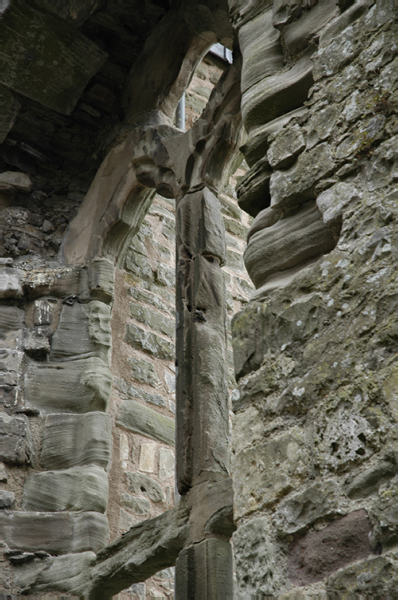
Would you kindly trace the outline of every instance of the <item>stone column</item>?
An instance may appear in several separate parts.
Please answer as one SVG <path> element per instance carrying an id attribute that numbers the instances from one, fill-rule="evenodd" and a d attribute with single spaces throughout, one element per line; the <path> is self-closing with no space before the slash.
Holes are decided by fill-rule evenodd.
<path id="1" fill-rule="evenodd" d="M 224 227 L 216 196 L 206 188 L 186 194 L 177 204 L 177 337 L 176 341 L 177 373 L 177 436 L 176 445 L 177 467 L 177 484 L 180 494 L 188 496 L 188 501 L 194 506 L 199 503 L 204 507 L 210 507 L 209 496 L 219 494 L 218 483 L 229 477 L 228 455 L 229 435 L 228 392 L 226 366 L 226 324 L 224 294 L 224 282 L 221 266 L 225 259 L 225 244 Z M 225 540 L 215 539 L 215 534 L 205 527 L 204 523 L 212 513 L 204 508 L 206 515 L 202 526 L 198 526 L 198 519 L 190 519 L 190 544 L 180 554 L 176 567 L 176 598 L 232 598 L 232 557 L 229 542 Z"/>

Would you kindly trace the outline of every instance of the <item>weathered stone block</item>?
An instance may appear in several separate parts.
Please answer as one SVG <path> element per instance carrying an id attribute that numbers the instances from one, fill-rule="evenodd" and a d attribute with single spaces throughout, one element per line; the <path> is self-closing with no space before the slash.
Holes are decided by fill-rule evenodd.
<path id="1" fill-rule="evenodd" d="M 152 474 L 155 470 L 155 458 L 157 445 L 152 443 L 148 444 L 142 443 L 140 449 L 139 470 L 144 471 Z"/>
<path id="2" fill-rule="evenodd" d="M 348 500 L 342 494 L 335 481 L 330 480 L 307 487 L 305 490 L 292 495 L 280 503 L 273 517 L 273 524 L 280 535 L 284 536 L 298 533 L 304 530 L 319 519 L 323 519 L 345 514 L 348 510 Z"/>
<path id="3" fill-rule="evenodd" d="M 341 15 L 336 18 L 322 30 L 319 40 L 320 47 L 324 47 L 332 40 L 343 31 L 365 12 L 369 7 L 369 3 L 365 0 L 356 0 L 353 4 L 344 10 Z M 347 3 L 351 5 L 351 2 Z"/>
<path id="4" fill-rule="evenodd" d="M 235 377 L 238 379 L 248 373 L 259 368 L 262 362 L 264 354 L 263 314 L 267 309 L 267 304 L 252 303 L 242 311 L 234 315 L 231 325 L 232 331 L 232 339 L 234 354 Z"/>
<path id="5" fill-rule="evenodd" d="M 386 482 L 397 474 L 397 466 L 392 462 L 386 460 L 380 462 L 373 466 L 363 471 L 354 477 L 350 477 L 346 483 L 345 492 L 347 496 L 353 499 L 367 497 L 377 491 L 381 484 Z"/>
<path id="6" fill-rule="evenodd" d="M 146 515 L 150 512 L 151 505 L 150 501 L 144 497 L 140 497 L 132 496 L 126 493 L 122 493 L 120 499 L 120 504 L 125 507 L 131 510 L 140 515 Z"/>
<path id="7" fill-rule="evenodd" d="M 356 597 L 383 598 L 394 597 L 398 584 L 397 552 L 391 552 L 382 556 L 373 557 L 359 561 L 352 565 L 341 569 L 327 580 L 326 587 L 327 596 L 328 600 L 332 600 L 338 597 Z"/>
<path id="8" fill-rule="evenodd" d="M 353 60 L 359 51 L 360 45 L 357 33 L 351 25 L 325 45 L 320 48 L 314 59 L 314 80 L 316 81 L 326 76 L 328 77 L 339 71 L 349 62 Z"/>
<path id="9" fill-rule="evenodd" d="M 41 464 L 47 469 L 64 468 L 93 464 L 106 468 L 110 462 L 112 444 L 111 429 L 111 419 L 109 415 L 97 412 L 77 415 L 59 414 L 47 415 L 43 417 L 43 423 L 42 434 L 43 440 L 40 459 Z"/>
<path id="10" fill-rule="evenodd" d="M 18 172 L 10 171 L 6 171 L 0 174 L 0 190 L 3 185 L 6 186 L 10 186 L 16 190 L 26 192 L 30 192 L 32 188 L 32 183 L 31 179 L 28 174 Z"/>
<path id="11" fill-rule="evenodd" d="M 105 410 L 109 401 L 111 386 L 111 378 L 108 367 L 100 358 L 94 357 L 72 361 L 58 362 L 41 364 L 30 362 L 25 378 L 25 398 L 28 405 L 39 409 L 45 412 L 89 412 L 95 410 Z"/>
<path id="12" fill-rule="evenodd" d="M 112 262 L 104 258 L 96 258 L 91 261 L 88 267 L 88 283 L 91 297 L 99 300 L 108 304 L 112 299 L 114 294 L 115 274 L 115 268 Z"/>
<path id="13" fill-rule="evenodd" d="M 273 174 L 270 181 L 271 206 L 294 206 L 315 198 L 315 186 L 322 178 L 326 178 L 333 172 L 334 162 L 331 150 L 328 144 L 324 142 L 301 154 L 294 165 L 286 171 L 278 171 Z"/>
<path id="14" fill-rule="evenodd" d="M 174 344 L 170 341 L 163 338 L 151 332 L 145 330 L 133 324 L 127 324 L 126 329 L 125 338 L 126 342 L 136 349 L 141 350 L 158 358 L 169 360 L 174 360 Z"/>
<path id="15" fill-rule="evenodd" d="M 143 306 L 138 305 L 135 303 L 130 303 L 130 313 L 133 318 L 147 325 L 156 331 L 158 331 L 173 338 L 175 330 L 175 324 L 173 320 L 160 313 Z"/>
<path id="16" fill-rule="evenodd" d="M 260 14 L 243 25 L 239 30 L 239 43 L 243 58 L 242 67 L 242 79 L 241 88 L 243 92 L 261 80 L 272 75 L 284 66 L 284 60 L 282 47 L 280 39 L 281 36 L 279 31 L 273 27 L 272 20 L 273 16 L 271 6 L 268 10 L 264 10 Z"/>
<path id="17" fill-rule="evenodd" d="M 164 494 L 161 485 L 157 482 L 148 476 L 141 473 L 135 472 L 126 472 L 127 484 L 130 491 L 137 494 L 143 494 L 151 500 L 156 503 L 164 501 Z"/>
<path id="18" fill-rule="evenodd" d="M 288 70 L 266 78 L 251 86 L 248 90 L 243 93 L 242 100 L 242 114 L 244 123 L 247 130 L 277 118 L 282 115 L 300 107 L 307 98 L 308 92 L 313 83 L 311 55 L 312 49 L 309 53 L 300 58 L 296 64 Z"/>
<path id="19" fill-rule="evenodd" d="M 7 415 L 3 413 L 0 417 L 0 460 L 9 463 L 21 464 L 30 463 L 34 455 L 33 445 L 30 432 L 29 421 L 25 416 L 13 417 Z"/>
<path id="20" fill-rule="evenodd" d="M 397 181 L 398 177 L 398 136 L 395 136 L 380 144 L 373 154 L 371 159 L 366 166 L 366 174 L 368 182 L 369 191 L 374 191 L 386 186 L 394 181 Z"/>
<path id="21" fill-rule="evenodd" d="M 339 9 L 337 5 L 329 0 L 318 0 L 310 10 L 306 11 L 296 20 L 287 25 L 283 30 L 283 37 L 285 45 L 290 55 L 294 56 L 303 50 L 308 44 L 312 42 L 313 37 L 334 17 L 339 15 Z"/>
<path id="22" fill-rule="evenodd" d="M 129 357 L 127 361 L 131 369 L 131 374 L 133 378 L 142 383 L 146 383 L 154 387 L 159 383 L 159 379 L 157 374 L 152 364 L 144 360 L 138 359 L 134 357 Z"/>
<path id="23" fill-rule="evenodd" d="M 14 570 L 15 576 L 15 584 L 19 589 L 28 590 L 30 594 L 43 596 L 44 591 L 52 595 L 57 591 L 66 594 L 72 594 L 74 598 L 76 593 L 84 593 L 90 577 L 91 569 L 95 563 L 96 557 L 95 553 L 90 551 L 73 554 L 67 554 L 63 556 L 55 557 L 47 555 L 39 558 L 36 556 L 33 560 L 24 562 Z"/>
<path id="24" fill-rule="evenodd" d="M 174 446 L 175 440 L 175 425 L 174 420 L 151 409 L 133 400 L 127 400 L 122 403 L 120 407 L 117 419 L 117 424 L 129 430 L 149 437 Z"/>
<path id="25" fill-rule="evenodd" d="M 271 144 L 267 154 L 267 158 L 269 163 L 273 169 L 284 169 L 290 167 L 294 162 L 296 158 L 305 148 L 305 141 L 300 127 L 296 124 L 285 128 L 279 133 Z"/>
<path id="26" fill-rule="evenodd" d="M 376 446 L 377 434 L 375 436 L 370 421 L 366 419 L 355 410 L 349 411 L 342 409 L 333 414 L 329 414 L 319 429 L 319 433 L 323 433 L 317 438 L 319 442 L 314 450 L 314 457 L 317 464 L 332 470 L 338 470 L 351 464 L 357 464 L 372 455 Z"/>
<path id="27" fill-rule="evenodd" d="M 19 549 L 23 551 L 34 551 L 43 550 L 52 554 L 65 554 L 90 550 L 97 552 L 106 544 L 108 537 L 108 525 L 107 518 L 98 512 L 72 513 L 65 512 L 58 513 L 18 512 L 9 511 L 0 514 L 0 536 L 11 549 Z"/>
<path id="28" fill-rule="evenodd" d="M 2 37 L 3 67 L 0 79 L 4 85 L 56 111 L 66 114 L 70 114 L 90 79 L 106 61 L 107 55 L 95 44 L 85 37 L 71 25 L 51 15 L 36 11 L 29 6 L 12 2 L 2 15 Z"/>
<path id="29" fill-rule="evenodd" d="M 388 488 L 381 491 L 378 497 L 375 501 L 372 510 L 372 514 L 376 519 L 377 523 L 372 541 L 374 546 L 381 542 L 382 547 L 390 547 L 396 544 L 398 539 L 398 506 L 397 502 L 398 494 L 398 487 L 395 480 Z"/>
<path id="30" fill-rule="evenodd" d="M 108 494 L 108 480 L 106 472 L 99 466 L 92 465 L 83 467 L 76 467 L 65 470 L 43 472 L 29 476 L 26 481 L 23 494 L 23 504 L 24 510 L 49 512 L 62 511 L 92 511 L 104 513 L 106 509 Z"/>
<path id="31" fill-rule="evenodd" d="M 354 203 L 360 199 L 362 195 L 356 187 L 352 184 L 345 183 L 341 182 L 333 186 L 319 195 L 316 201 L 318 208 L 322 214 L 322 218 L 325 225 L 332 225 L 343 213 L 344 208 L 349 204 Z"/>
<path id="32" fill-rule="evenodd" d="M 226 249 L 225 242 L 225 232 L 223 220 L 220 211 L 218 199 L 208 188 L 204 189 L 194 193 L 188 194 L 179 201 L 177 209 L 177 221 L 179 233 L 181 241 L 192 256 L 199 254 L 203 254 L 212 255 L 218 258 L 222 264 L 225 260 Z"/>
<path id="33" fill-rule="evenodd" d="M 0 509 L 8 509 L 12 507 L 15 501 L 15 496 L 14 492 L 4 490 L 0 490 Z"/>
<path id="34" fill-rule="evenodd" d="M 52 339 L 50 360 L 62 360 L 69 357 L 81 354 L 86 355 L 98 355 L 105 360 L 111 343 L 110 316 L 110 307 L 103 303 L 98 301 L 93 301 L 86 305 L 76 302 L 71 305 L 64 304 L 61 312 L 59 325 Z"/>
<path id="35" fill-rule="evenodd" d="M 20 108 L 20 104 L 19 103 L 14 96 L 6 87 L 0 86 L 0 144 L 3 143 L 8 134 L 10 130 L 14 124 Z"/>
<path id="36" fill-rule="evenodd" d="M 283 215 L 282 211 L 276 208 L 269 207 L 259 212 L 257 216 L 253 219 L 252 223 L 247 233 L 247 243 L 253 234 L 263 229 L 273 226 L 276 222 L 280 220 Z"/>
<path id="37" fill-rule="evenodd" d="M 4 332 L 13 330 L 17 330 L 23 327 L 24 322 L 25 314 L 23 310 L 13 306 L 0 306 L 0 331 Z"/>
<path id="38" fill-rule="evenodd" d="M 306 125 L 307 137 L 306 146 L 308 151 L 321 141 L 323 141 L 328 138 L 331 134 L 341 113 L 338 106 L 332 105 L 320 110 L 314 112 Z"/>
<path id="39" fill-rule="evenodd" d="M 252 129 L 248 141 L 240 148 L 244 155 L 249 167 L 251 167 L 259 160 L 266 155 L 269 147 L 274 135 L 276 134 L 295 117 L 302 117 L 309 113 L 307 107 L 301 107 L 285 114 L 273 120 Z"/>
<path id="40" fill-rule="evenodd" d="M 249 274 L 257 289 L 261 287 L 272 274 L 292 268 L 331 250 L 335 247 L 335 242 L 331 230 L 324 225 L 318 208 L 311 201 L 297 213 L 280 220 L 276 223 L 251 235 L 249 242 L 244 254 L 244 261 Z"/>
<path id="41" fill-rule="evenodd" d="M 160 448 L 159 453 L 159 480 L 163 481 L 173 476 L 175 472 L 175 459 L 174 452 L 168 449 L 164 448 Z"/>
<path id="42" fill-rule="evenodd" d="M 158 262 L 157 266 L 156 277 L 156 281 L 167 287 L 175 287 L 175 269 L 170 267 L 164 263 Z"/>
<path id="43" fill-rule="evenodd" d="M 46 358 L 50 351 L 50 343 L 49 339 L 50 331 L 46 328 L 38 327 L 32 330 L 24 330 L 23 342 L 22 346 L 26 354 L 32 358 L 39 360 L 42 360 Z"/>
<path id="44" fill-rule="evenodd" d="M 136 386 L 130 385 L 122 379 L 115 379 L 114 381 L 116 389 L 117 389 L 129 398 L 139 398 L 154 405 L 163 407 L 167 406 L 166 400 L 162 395 L 150 393 Z"/>
<path id="45" fill-rule="evenodd" d="M 205 481 L 194 486 L 190 489 L 187 495 L 187 506 L 190 510 L 190 537 L 191 543 L 196 543 L 200 542 L 211 534 L 215 534 L 221 536 L 225 539 L 229 539 L 235 529 L 233 521 L 233 498 L 232 481 L 229 477 L 216 481 Z"/>
<path id="46" fill-rule="evenodd" d="M 0 266 L 0 299 L 11 298 L 18 298 L 22 296 L 22 289 L 19 272 L 15 269 L 8 267 Z"/>
<path id="47" fill-rule="evenodd" d="M 254 217 L 265 208 L 269 206 L 270 202 L 270 194 L 269 189 L 272 170 L 269 165 L 268 159 L 264 157 L 253 166 L 242 178 L 237 185 L 236 190 L 239 206 L 249 214 Z"/>
<path id="48" fill-rule="evenodd" d="M 236 568 L 238 588 L 237 591 L 241 598 L 250 597 L 261 595 L 273 595 L 279 591 L 280 581 L 280 576 L 275 563 L 276 553 L 269 536 L 270 526 L 269 522 L 266 517 L 257 517 L 242 525 L 241 525 L 233 535 L 234 554 L 236 563 Z"/>
<path id="49" fill-rule="evenodd" d="M 275 436 L 266 442 L 261 442 L 237 453 L 233 458 L 233 470 L 244 475 L 234 479 L 235 509 L 235 516 L 239 518 L 263 507 L 271 504 L 276 500 L 283 497 L 307 478 L 311 468 L 309 453 L 306 444 L 304 431 L 294 426 L 291 430 Z M 239 428 L 239 420 L 235 426 Z"/>
<path id="50" fill-rule="evenodd" d="M 369 535 L 371 531 L 371 525 L 366 512 L 361 509 L 333 522 L 321 531 L 310 531 L 303 537 L 292 543 L 288 557 L 288 571 L 291 582 L 297 585 L 306 585 L 323 579 L 332 573 L 352 562 L 365 558 L 371 554 L 371 549 L 369 543 Z"/>
<path id="51" fill-rule="evenodd" d="M 232 572 L 232 552 L 230 543 L 213 538 L 211 538 L 184 549 L 179 555 L 176 564 L 175 594 L 177 600 L 182 600 L 188 597 L 215 599 L 220 598 L 233 599 Z"/>
<path id="52" fill-rule="evenodd" d="M 90 598 L 111 597 L 135 583 L 146 580 L 160 570 L 173 566 L 178 555 L 185 545 L 188 537 L 188 513 L 182 500 L 177 507 L 154 518 L 145 520 L 134 526 L 120 538 L 103 550 L 98 557 L 98 562 L 91 574 L 91 587 L 89 592 Z"/>

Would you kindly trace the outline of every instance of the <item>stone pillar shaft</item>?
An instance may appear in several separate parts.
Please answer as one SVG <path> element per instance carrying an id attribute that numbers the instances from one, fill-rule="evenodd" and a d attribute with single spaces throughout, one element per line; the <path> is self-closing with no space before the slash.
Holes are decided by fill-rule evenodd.
<path id="1" fill-rule="evenodd" d="M 217 198 L 209 189 L 205 188 L 185 195 L 177 204 L 177 340 L 177 435 L 176 446 L 178 491 L 183 495 L 198 484 L 227 478 L 229 474 L 229 421 L 226 350 L 226 325 L 224 280 L 221 266 L 225 259 L 225 238 L 223 222 Z M 177 562 L 176 579 L 176 598 L 232 598 L 232 567 L 231 550 L 228 542 L 214 539 L 210 533 L 208 538 L 183 550 Z M 217 575 L 218 571 L 223 574 L 220 579 Z"/>

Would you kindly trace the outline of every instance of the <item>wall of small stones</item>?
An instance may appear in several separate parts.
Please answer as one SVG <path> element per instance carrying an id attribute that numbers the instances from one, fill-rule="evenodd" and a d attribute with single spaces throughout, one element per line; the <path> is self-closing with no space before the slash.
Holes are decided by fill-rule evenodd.
<path id="1" fill-rule="evenodd" d="M 398 103 L 396 2 L 265 2 L 259 7 L 243 0 L 230 2 L 243 55 L 242 112 L 249 139 L 243 148 L 250 169 L 238 184 L 239 204 L 253 216 L 244 261 L 257 289 L 247 307 L 233 318 L 233 337 L 237 388 L 233 393 L 233 471 L 237 530 L 234 535 L 238 597 L 318 598 L 390 596 L 397 590 L 397 427 L 396 328 Z"/>

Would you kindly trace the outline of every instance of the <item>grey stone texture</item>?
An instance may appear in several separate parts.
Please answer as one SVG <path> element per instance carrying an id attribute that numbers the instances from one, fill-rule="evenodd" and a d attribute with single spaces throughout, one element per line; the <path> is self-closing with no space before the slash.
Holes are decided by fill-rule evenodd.
<path id="1" fill-rule="evenodd" d="M 98 357 L 92 357 L 77 360 L 47 363 L 39 363 L 31 362 L 28 367 L 25 378 L 25 396 L 27 404 L 44 412 L 75 412 L 82 413 L 97 410 L 105 410 L 109 401 L 111 386 L 111 378 L 107 364 Z"/>
<path id="2" fill-rule="evenodd" d="M 107 353 L 111 343 L 110 316 L 110 308 L 104 303 L 97 301 L 93 301 L 86 305 L 76 302 L 71 305 L 64 304 L 61 312 L 59 325 L 53 336 L 51 348 L 50 359 L 55 361 L 78 355 L 97 355 L 106 360 Z"/>
<path id="3" fill-rule="evenodd" d="M 91 573 L 91 580 L 89 591 L 89 598 L 111 597 L 132 584 L 145 580 L 160 570 L 174 565 L 176 559 L 179 553 L 183 548 L 188 538 L 188 512 L 181 501 L 177 507 L 158 516 L 133 526 L 125 535 L 106 548 L 98 555 L 97 564 Z"/>
<path id="4" fill-rule="evenodd" d="M 246 267 L 257 289 L 261 287 L 272 274 L 289 269 L 334 249 L 335 243 L 331 230 L 324 225 L 319 211 L 313 202 L 309 202 L 298 211 L 279 220 L 275 224 L 267 226 L 251 235 L 244 257 Z"/>
<path id="5" fill-rule="evenodd" d="M 27 511 L 41 511 L 46 512 L 55 511 L 93 511 L 104 513 L 106 508 L 108 496 L 108 480 L 106 472 L 99 466 L 92 465 L 81 467 L 74 467 L 66 470 L 48 471 L 31 475 L 27 479 L 24 486 L 23 501 L 23 508 Z"/>
<path id="6" fill-rule="evenodd" d="M 164 500 L 164 496 L 162 488 L 160 484 L 153 479 L 146 475 L 142 473 L 134 472 L 126 472 L 127 484 L 130 491 L 134 493 L 140 493 L 147 497 L 154 502 L 161 502 Z"/>
<path id="7" fill-rule="evenodd" d="M 228 444 L 229 440 L 228 397 L 226 378 L 224 279 L 218 262 L 223 260 L 224 244 L 223 227 L 216 199 L 207 189 L 194 194 L 188 194 L 180 201 L 182 205 L 178 220 L 177 249 L 177 311 L 178 315 L 177 334 L 177 395 L 180 411 L 177 417 L 177 474 L 179 493 L 184 492 L 196 482 L 204 481 L 210 473 L 212 477 L 226 477 L 229 467 Z M 210 218 L 197 227 L 201 210 L 210 211 L 211 206 L 215 227 L 211 226 Z"/>
<path id="8" fill-rule="evenodd" d="M 0 299 L 11 298 L 18 298 L 22 296 L 22 289 L 20 280 L 20 276 L 19 272 L 15 269 L 9 267 L 5 267 L 0 264 Z"/>
<path id="9" fill-rule="evenodd" d="M 320 144 L 312 149 L 300 154 L 297 161 L 291 168 L 286 171 L 276 171 L 271 177 L 270 182 L 271 206 L 295 206 L 309 200 L 315 196 L 315 186 L 321 178 L 325 178 L 332 174 L 335 165 L 331 150 L 328 144 L 324 142 Z"/>
<path id="10" fill-rule="evenodd" d="M 65 512 L 51 513 L 6 511 L 0 514 L 0 527 L 1 537 L 11 549 L 18 549 L 24 551 L 35 551 L 40 550 L 57 555 L 91 550 L 97 552 L 106 544 L 108 536 L 108 523 L 105 516 L 96 512 L 89 512 L 75 513 Z"/>
<path id="11" fill-rule="evenodd" d="M 133 357 L 128 359 L 128 363 L 131 368 L 131 373 L 133 378 L 142 383 L 146 383 L 154 387 L 159 383 L 159 379 L 155 370 L 152 364 L 144 360 Z"/>
<path id="12" fill-rule="evenodd" d="M 34 456 L 34 448 L 28 419 L 24 416 L 12 417 L 4 413 L 0 416 L 0 460 L 12 464 L 29 464 L 32 460 Z"/>
<path id="13" fill-rule="evenodd" d="M 144 329 L 140 328 L 132 323 L 126 326 L 126 332 L 125 336 L 126 342 L 134 348 L 141 350 L 158 358 L 170 360 L 174 357 L 174 345 L 171 341 Z"/>
<path id="14" fill-rule="evenodd" d="M 121 404 L 117 419 L 117 424 L 129 430 L 166 443 L 174 446 L 175 438 L 175 425 L 173 419 L 155 411 L 133 400 L 126 400 Z"/>
<path id="15" fill-rule="evenodd" d="M 258 517 L 252 519 L 247 523 L 239 527 L 238 531 L 234 533 L 233 537 L 234 551 L 237 573 L 237 594 L 249 596 L 254 594 L 273 595 L 278 592 L 280 584 L 280 577 L 275 564 L 275 559 L 276 549 L 273 545 L 269 535 L 269 523 L 266 517 Z"/>
<path id="16" fill-rule="evenodd" d="M 76 553 L 68 553 L 61 556 L 51 556 L 46 553 L 39 557 L 32 554 L 31 560 L 25 561 L 15 569 L 15 581 L 17 586 L 21 589 L 29 589 L 32 595 L 46 595 L 55 591 L 73 595 L 86 588 L 89 581 L 91 568 L 95 563 L 96 556 L 94 551 L 85 551 Z"/>
<path id="17" fill-rule="evenodd" d="M 309 4 L 274 2 L 273 19 L 280 33 L 288 65 L 270 77 L 265 69 L 263 79 L 243 93 L 242 109 L 248 136 L 243 148 L 252 171 L 265 155 L 273 172 L 269 180 L 270 207 L 267 199 L 249 229 L 245 263 L 258 291 L 232 322 L 235 369 L 238 385 L 232 394 L 234 507 L 237 529 L 233 536 L 239 597 L 324 598 L 393 596 L 397 581 L 395 547 L 397 542 L 396 517 L 396 346 L 392 338 L 395 329 L 396 211 L 396 51 L 396 26 L 389 3 L 330 3 L 321 1 Z M 279 82 L 312 52 L 314 82 L 303 111 L 291 116 L 281 102 L 281 117 L 272 122 L 267 112 L 275 108 L 262 103 L 271 77 L 276 82 L 272 93 L 277 93 Z M 309 219 L 297 226 L 297 248 L 304 252 L 318 226 L 320 249 L 293 265 L 296 248 L 291 232 L 308 210 Z M 267 14 L 269 8 L 256 6 L 259 13 Z M 282 268 L 284 255 L 293 261 Z M 250 18 L 243 27 L 250 31 Z"/>
<path id="18" fill-rule="evenodd" d="M 40 457 L 40 462 L 44 468 L 50 469 L 59 468 L 64 468 L 95 464 L 106 469 L 110 461 L 112 445 L 111 430 L 111 416 L 98 412 L 91 412 L 80 415 L 66 414 L 50 414 L 43 417 L 42 436 L 42 445 Z"/>
<path id="19" fill-rule="evenodd" d="M 229 543 L 215 538 L 211 538 L 186 548 L 180 553 L 176 563 L 175 595 L 177 599 L 189 597 L 196 598 L 204 597 L 213 599 L 220 598 L 233 599 L 232 580 L 230 576 L 232 569 L 232 552 Z"/>

